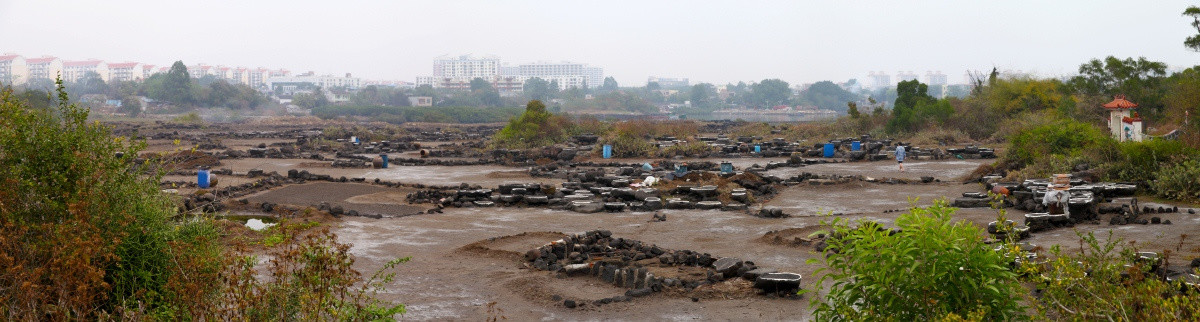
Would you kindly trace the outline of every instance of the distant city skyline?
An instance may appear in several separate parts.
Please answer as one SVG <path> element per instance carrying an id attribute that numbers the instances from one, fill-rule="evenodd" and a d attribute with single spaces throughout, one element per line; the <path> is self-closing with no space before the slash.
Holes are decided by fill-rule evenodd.
<path id="1" fill-rule="evenodd" d="M 1014 70 L 1045 77 L 1073 75 L 1081 63 L 1106 56 L 1145 57 L 1180 69 L 1200 64 L 1200 53 L 1185 50 L 1181 41 L 1196 31 L 1181 14 L 1191 1 L 1013 1 L 989 3 L 950 1 L 894 1 L 879 3 L 829 1 L 737 3 L 692 1 L 569 3 L 546 1 L 426 1 L 378 2 L 279 1 L 179 3 L 151 1 L 0 1 L 0 53 L 14 53 L 29 57 L 51 55 L 70 60 L 98 59 L 113 62 L 135 62 L 163 66 L 180 59 L 189 65 L 201 64 L 276 68 L 338 75 L 350 73 L 362 79 L 412 81 L 431 72 L 430 65 L 438 56 L 493 55 L 515 64 L 549 61 L 582 62 L 602 69 L 624 86 L 641 86 L 650 76 L 687 78 L 694 82 L 721 84 L 777 78 L 796 84 L 854 79 L 869 85 L 868 73 L 910 71 L 924 78 L 927 71 L 941 71 L 951 84 L 963 83 L 965 71 Z"/>

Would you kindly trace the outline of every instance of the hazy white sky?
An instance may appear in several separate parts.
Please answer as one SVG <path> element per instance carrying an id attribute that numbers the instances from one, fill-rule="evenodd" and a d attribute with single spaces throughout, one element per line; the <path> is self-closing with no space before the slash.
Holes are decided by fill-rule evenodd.
<path id="1" fill-rule="evenodd" d="M 1200 5 L 1200 1 L 1115 1 L 1095 0 L 1029 1 L 619 1 L 299 1 L 155 1 L 0 0 L 0 51 L 30 56 L 54 55 L 68 60 L 94 58 L 110 61 L 134 61 L 162 65 L 181 59 L 186 63 L 275 68 L 333 74 L 349 73 L 369 79 L 406 80 L 431 73 L 431 60 L 438 55 L 492 54 L 509 63 L 569 60 L 599 66 L 625 86 L 644 84 L 648 76 L 687 77 L 693 80 L 720 83 L 778 78 L 794 83 L 863 78 L 870 71 L 915 71 L 942 70 L 952 83 L 962 83 L 965 70 L 985 70 L 994 66 L 1052 76 L 1074 73 L 1078 66 L 1091 58 L 1143 56 L 1177 67 L 1200 65 L 1200 55 L 1181 46 L 1185 37 L 1196 32 L 1180 13 L 1189 5 Z"/>

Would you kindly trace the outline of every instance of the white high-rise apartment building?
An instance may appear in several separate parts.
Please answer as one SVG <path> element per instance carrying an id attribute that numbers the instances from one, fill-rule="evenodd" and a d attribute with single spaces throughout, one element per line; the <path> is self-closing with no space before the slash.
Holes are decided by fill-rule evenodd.
<path id="1" fill-rule="evenodd" d="M 29 80 L 29 71 L 26 59 L 18 55 L 12 54 L 8 54 L 6 55 L 0 55 L 0 84 L 5 85 L 23 85 Z"/>
<path id="2" fill-rule="evenodd" d="M 563 62 L 556 63 L 546 62 L 529 63 L 515 66 L 504 66 L 501 73 L 505 76 L 514 76 L 526 79 L 536 77 L 548 81 L 557 81 L 560 91 L 572 87 L 581 88 L 585 87 L 594 88 L 601 86 L 604 78 L 603 69 L 599 67 L 593 67 L 583 63 Z"/>
<path id="3" fill-rule="evenodd" d="M 940 71 L 934 72 L 926 71 L 926 83 L 932 86 L 948 85 L 948 76 Z"/>
<path id="4" fill-rule="evenodd" d="M 108 64 L 102 61 L 92 59 L 94 60 L 74 61 L 63 62 L 63 80 L 69 82 L 76 82 L 83 77 L 89 72 L 94 72 L 98 74 L 101 79 L 107 82 L 110 78 L 110 74 Z"/>
<path id="5" fill-rule="evenodd" d="M 869 72 L 868 78 L 870 81 L 870 86 L 876 89 L 889 87 L 897 85 L 894 83 L 892 83 L 892 79 L 890 75 L 885 72 L 881 71 L 879 72 Z"/>
<path id="6" fill-rule="evenodd" d="M 500 58 L 491 56 L 480 58 L 471 57 L 467 55 L 454 58 L 446 56 L 442 56 L 435 59 L 433 65 L 433 77 L 440 79 L 465 80 L 469 82 L 472 78 L 482 78 L 490 81 L 500 75 Z"/>
<path id="7" fill-rule="evenodd" d="M 123 63 L 112 63 L 108 64 L 109 74 L 110 72 L 110 80 L 115 81 L 127 81 L 142 80 L 144 76 L 144 69 L 142 64 L 134 62 L 125 62 Z"/>
<path id="8" fill-rule="evenodd" d="M 41 79 L 54 80 L 62 74 L 64 66 L 62 60 L 55 57 L 45 56 L 46 57 L 32 58 L 26 60 L 29 70 L 29 79 Z"/>

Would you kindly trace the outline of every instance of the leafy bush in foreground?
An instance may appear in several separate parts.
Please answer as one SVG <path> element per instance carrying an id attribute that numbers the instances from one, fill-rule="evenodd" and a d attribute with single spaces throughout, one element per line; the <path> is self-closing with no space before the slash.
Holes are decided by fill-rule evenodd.
<path id="1" fill-rule="evenodd" d="M 1008 268 L 1003 253 L 995 251 L 984 243 L 983 232 L 968 221 L 951 222 L 951 216 L 957 208 L 948 207 L 945 201 L 937 201 L 933 206 L 926 208 L 913 208 L 895 220 L 900 231 L 893 233 L 876 222 L 864 221 L 853 227 L 842 221 L 833 221 L 827 248 L 826 267 L 817 271 L 820 276 L 817 286 L 832 280 L 832 285 L 824 298 L 813 297 L 812 304 L 816 320 L 849 321 L 872 320 L 923 321 L 950 316 L 975 317 L 991 320 L 1015 319 L 1023 314 L 1020 295 L 1023 290 L 1018 283 L 1017 275 Z"/>
<path id="2" fill-rule="evenodd" d="M 404 307 L 374 299 L 376 293 L 392 276 L 378 274 L 364 281 L 351 266 L 354 262 L 346 245 L 337 244 L 334 235 L 324 230 L 314 233 L 291 231 L 268 253 L 273 258 L 266 269 L 247 259 L 248 250 L 233 250 L 219 241 L 222 231 L 210 217 L 178 217 L 168 197 L 157 189 L 162 175 L 132 161 L 144 144 L 110 136 L 109 128 L 87 121 L 88 111 L 70 103 L 60 83 L 57 104 L 46 108 L 32 108 L 6 90 L 0 91 L 0 188 L 0 253 L 0 320 L 178 320 L 188 318 L 207 320 L 366 320 L 389 319 L 404 312 Z M 264 281 L 255 277 L 265 269 L 272 279 Z M 383 268 L 388 270 L 406 259 L 397 259 Z"/>
<path id="3" fill-rule="evenodd" d="M 1069 320 L 1165 321 L 1195 321 L 1200 319 L 1200 290 L 1188 288 L 1181 284 L 1164 281 L 1152 271 L 1154 262 L 1136 259 L 1135 250 L 1122 245 L 1122 240 L 1113 238 L 1111 230 L 1106 240 L 1099 240 L 1091 233 L 1078 233 L 1080 238 L 1080 250 L 1076 254 L 1066 255 L 1058 245 L 1051 248 L 1052 260 L 1042 264 L 1029 264 L 1036 273 L 1030 277 L 1042 290 L 1038 310 L 1050 318 Z"/>
<path id="4" fill-rule="evenodd" d="M 189 251 L 212 243 L 213 229 L 202 222 L 174 224 L 167 219 L 175 212 L 168 199 L 158 191 L 158 176 L 145 176 L 128 162 L 142 146 L 109 136 L 107 128 L 87 121 L 88 111 L 70 103 L 60 84 L 58 104 L 48 109 L 29 108 L 6 91 L 0 94 L 0 177 L 5 188 L 0 190 L 0 303 L 9 319 L 32 319 L 36 317 L 83 318 L 116 312 L 127 306 L 139 306 L 151 312 L 166 313 L 172 309 L 167 303 L 182 296 L 166 285 L 180 274 L 203 274 L 211 265 L 183 267 L 178 262 L 207 253 Z M 124 152 L 125 158 L 117 157 L 116 152 Z"/>

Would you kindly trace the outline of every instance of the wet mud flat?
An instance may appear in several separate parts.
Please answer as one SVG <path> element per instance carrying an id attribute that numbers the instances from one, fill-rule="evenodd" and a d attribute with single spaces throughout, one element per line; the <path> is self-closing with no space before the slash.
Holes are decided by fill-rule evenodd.
<path id="1" fill-rule="evenodd" d="M 301 144 L 319 127 L 295 127 L 273 131 L 233 128 L 211 130 L 193 129 L 155 134 L 156 148 L 172 149 L 174 139 L 208 145 L 207 153 L 220 158 L 222 184 L 204 201 L 239 203 L 238 213 L 277 213 L 266 208 L 341 213 L 328 224 L 357 258 L 355 268 L 369 274 L 393 258 L 412 256 L 412 261 L 399 266 L 397 279 L 383 297 L 410 306 L 405 320 L 476 320 L 502 317 L 513 320 L 810 320 L 807 299 L 761 292 L 754 287 L 756 280 L 731 267 L 755 267 L 800 275 L 799 288 L 813 290 L 818 266 L 805 263 L 822 255 L 814 249 L 823 222 L 833 219 L 878 221 L 888 226 L 911 206 L 926 206 L 938 199 L 953 200 L 988 189 L 982 183 L 961 183 L 961 177 L 991 160 L 913 158 L 905 163 L 906 172 L 877 152 L 866 161 L 847 162 L 852 155 L 793 165 L 790 157 L 678 157 L 670 159 L 629 159 L 547 158 L 562 152 L 522 155 L 523 160 L 490 157 L 494 153 L 474 150 L 482 138 L 431 131 L 410 133 L 408 138 L 391 142 Z M 1182 211 L 1154 215 L 1173 224 L 1108 224 L 1114 214 L 1101 214 L 1098 219 L 1036 232 L 1024 241 L 1047 248 L 1059 244 L 1068 251 L 1078 243 L 1077 233 L 1094 232 L 1103 237 L 1110 231 L 1149 252 L 1170 249 L 1185 260 L 1200 254 L 1192 241 L 1181 242 L 1180 235 L 1200 229 L 1200 217 Z M 673 171 L 666 164 L 690 164 L 694 174 L 683 175 L 684 182 L 668 182 L 656 191 L 629 188 L 650 173 L 660 178 Z M 997 219 L 997 209 L 961 208 L 953 218 L 983 227 Z M 393 163 L 389 168 L 371 168 L 369 159 L 381 153 L 427 161 Z M 558 175 L 532 175 L 534 156 L 562 165 Z M 717 176 L 718 164 L 728 160 L 737 174 Z M 195 173 L 173 173 L 166 184 L 185 182 Z M 1006 217 L 1016 221 L 1031 212 L 1008 207 Z M 533 205 L 531 197 L 562 200 L 561 205 Z M 452 194 L 469 207 L 449 206 L 442 199 Z M 584 242 L 578 236 L 592 236 L 602 230 L 609 236 Z M 761 216 L 763 208 L 776 209 L 784 216 Z M 766 147 L 778 155 L 796 146 Z M 201 190 L 191 186 L 177 190 L 186 196 Z M 736 258 L 737 265 L 722 265 L 721 258 Z M 248 187 L 232 191 L 219 190 L 233 184 Z M 639 171 L 643 163 L 652 163 L 653 171 Z M 330 150 L 321 145 L 335 145 L 348 151 Z M 421 159 L 424 148 L 437 151 Z M 661 204 L 650 209 L 651 196 Z M 572 251 L 558 248 L 565 240 Z M 713 278 L 712 272 L 721 270 L 722 278 Z M 671 207 L 688 201 L 690 207 Z M 1112 204 L 1129 203 L 1119 197 Z M 505 201 L 519 196 L 527 201 Z M 710 204 L 741 207 L 706 207 Z"/>

